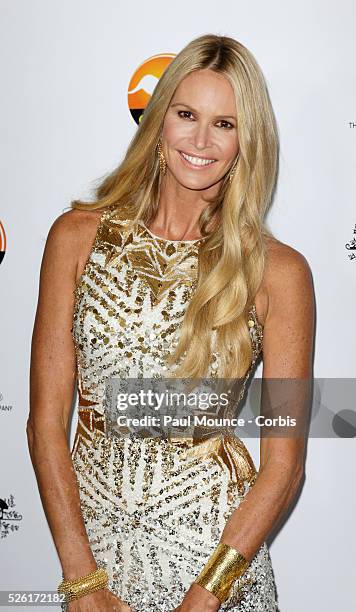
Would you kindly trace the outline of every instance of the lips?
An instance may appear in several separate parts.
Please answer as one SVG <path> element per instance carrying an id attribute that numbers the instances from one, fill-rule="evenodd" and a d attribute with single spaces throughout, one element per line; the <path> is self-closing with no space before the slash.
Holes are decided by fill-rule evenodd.
<path id="1" fill-rule="evenodd" d="M 212 165 L 217 160 L 202 157 L 194 156 L 188 154 L 182 151 L 179 151 L 180 157 L 184 164 L 191 168 L 200 170 L 208 167 Z"/>

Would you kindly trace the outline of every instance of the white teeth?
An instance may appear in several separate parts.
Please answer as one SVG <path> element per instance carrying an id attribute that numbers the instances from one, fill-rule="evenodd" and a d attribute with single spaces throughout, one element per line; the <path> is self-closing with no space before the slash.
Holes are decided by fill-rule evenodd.
<path id="1" fill-rule="evenodd" d="M 212 160 L 198 158 L 196 157 L 192 157 L 181 152 L 181 154 L 183 157 L 183 158 L 187 160 L 191 163 L 198 166 L 204 166 L 212 163 L 216 160 L 212 159 Z"/>

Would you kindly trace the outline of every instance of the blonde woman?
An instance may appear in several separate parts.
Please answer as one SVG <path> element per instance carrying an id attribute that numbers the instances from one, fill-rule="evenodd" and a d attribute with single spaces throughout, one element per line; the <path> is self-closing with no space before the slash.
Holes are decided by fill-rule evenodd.
<path id="1" fill-rule="evenodd" d="M 263 378 L 306 379 L 310 378 L 314 316 L 311 272 L 303 254 L 274 238 L 263 222 L 275 187 L 278 162 L 277 129 L 263 74 L 248 48 L 232 38 L 208 34 L 191 41 L 171 62 L 156 87 L 122 163 L 98 186 L 95 202 L 73 201 L 71 210 L 57 217 L 48 235 L 41 268 L 39 297 L 32 342 L 30 413 L 27 426 L 29 447 L 44 507 L 63 571 L 58 589 L 67 599 L 61 606 L 69 612 L 106 611 L 203 612 L 221 610 L 240 612 L 278 611 L 276 584 L 266 539 L 294 500 L 303 475 L 304 437 L 262 437 L 260 444 L 260 466 L 258 472 L 244 443 L 234 436 L 187 439 L 111 435 L 104 402 L 105 386 L 109 378 L 216 377 L 246 380 L 260 356 L 263 360 Z M 72 450 L 68 444 L 72 400 L 76 378 L 79 397 L 77 430 Z"/>

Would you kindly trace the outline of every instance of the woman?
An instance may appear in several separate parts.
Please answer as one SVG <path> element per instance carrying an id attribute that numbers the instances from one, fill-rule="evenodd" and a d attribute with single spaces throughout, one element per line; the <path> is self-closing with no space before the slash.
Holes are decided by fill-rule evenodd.
<path id="1" fill-rule="evenodd" d="M 159 81 L 121 165 L 98 187 L 94 204 L 77 201 L 55 221 L 48 235 L 41 269 L 39 299 L 32 342 L 30 413 L 27 426 L 30 452 L 47 518 L 64 572 L 58 590 L 67 593 L 69 612 L 96 610 L 203 612 L 221 610 L 257 612 L 278 610 L 276 587 L 266 537 L 275 527 L 297 493 L 303 473 L 304 437 L 261 437 L 258 473 L 245 445 L 230 435 L 202 439 L 112 436 L 108 410 L 104 400 L 106 383 L 112 378 L 241 378 L 244 385 L 258 358 L 263 356 L 263 378 L 309 379 L 312 367 L 313 297 L 310 268 L 302 254 L 274 238 L 263 223 L 276 181 L 278 150 L 277 129 L 263 76 L 252 54 L 236 39 L 208 34 L 193 40 L 176 56 Z M 74 445 L 70 453 L 67 440 L 76 375 L 79 395 L 78 422 Z"/>

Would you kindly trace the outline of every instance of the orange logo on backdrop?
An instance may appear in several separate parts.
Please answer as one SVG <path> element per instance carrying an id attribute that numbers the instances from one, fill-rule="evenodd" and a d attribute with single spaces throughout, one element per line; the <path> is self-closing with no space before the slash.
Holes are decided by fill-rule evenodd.
<path id="1" fill-rule="evenodd" d="M 139 124 L 144 111 L 159 80 L 165 70 L 175 56 L 167 53 L 153 56 L 144 61 L 135 71 L 130 81 L 128 88 L 128 105 L 132 116 L 136 123 Z"/>
<path id="2" fill-rule="evenodd" d="M 0 222 L 0 265 L 4 257 L 6 249 L 6 235 L 4 227 L 1 221 Z"/>

